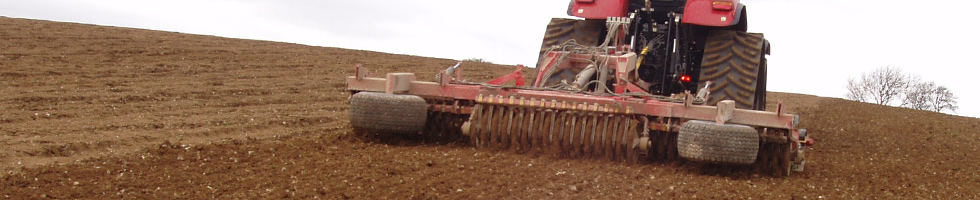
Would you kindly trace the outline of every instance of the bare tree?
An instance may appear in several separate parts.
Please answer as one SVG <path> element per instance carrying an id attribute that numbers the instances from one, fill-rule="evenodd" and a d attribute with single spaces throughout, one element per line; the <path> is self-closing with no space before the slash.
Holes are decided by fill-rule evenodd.
<path id="1" fill-rule="evenodd" d="M 931 109 L 937 112 L 941 112 L 944 110 L 954 111 L 958 108 L 956 98 L 949 89 L 943 86 L 938 86 L 933 92 L 933 98 L 930 103 L 931 103 Z"/>
<path id="2" fill-rule="evenodd" d="M 915 82 L 907 89 L 901 105 L 903 107 L 910 108 L 918 110 L 932 110 L 934 100 L 937 87 L 934 82 Z"/>
<path id="3" fill-rule="evenodd" d="M 904 75 L 900 69 L 886 66 L 861 75 L 860 79 L 849 79 L 847 86 L 848 92 L 846 98 L 856 101 L 874 103 L 882 105 L 889 105 L 891 101 L 897 98 L 901 100 L 901 107 L 939 112 L 948 111 L 954 111 L 958 108 L 956 98 L 947 87 L 937 85 L 935 82 L 923 82 L 919 76 L 913 75 Z"/>
<path id="4" fill-rule="evenodd" d="M 849 78 L 847 88 L 849 92 L 846 96 L 846 98 L 852 100 L 860 102 L 867 102 L 868 96 L 868 91 L 867 93 L 869 87 L 868 82 L 862 81 L 858 81 L 852 78 Z"/>
<path id="5" fill-rule="evenodd" d="M 875 103 L 882 105 L 889 105 L 891 101 L 903 94 L 909 85 L 909 77 L 904 75 L 900 69 L 889 66 L 885 66 L 866 74 L 862 74 L 859 80 L 850 79 L 848 85 L 849 92 L 846 98 L 858 101 Z"/>

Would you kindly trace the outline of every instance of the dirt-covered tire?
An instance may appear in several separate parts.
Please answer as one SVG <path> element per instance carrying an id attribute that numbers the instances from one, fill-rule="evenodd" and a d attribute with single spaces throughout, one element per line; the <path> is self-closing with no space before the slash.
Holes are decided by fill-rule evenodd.
<path id="1" fill-rule="evenodd" d="M 707 38 L 703 57 L 699 83 L 699 88 L 703 88 L 708 80 L 712 83 L 709 89 L 711 95 L 708 99 L 708 105 L 714 105 L 723 100 L 735 100 L 737 108 L 746 109 L 765 110 L 765 103 L 766 61 L 765 56 L 767 52 L 768 44 L 761 33 L 750 33 L 727 30 L 717 30 L 711 32 Z"/>
<path id="2" fill-rule="evenodd" d="M 426 101 L 421 97 L 410 95 L 402 95 L 368 92 L 360 92 L 355 94 L 351 98 L 351 125 L 359 131 L 374 133 L 397 134 L 412 134 L 419 133 L 425 126 L 427 115 Z"/>
<path id="3" fill-rule="evenodd" d="M 719 125 L 713 122 L 701 121 L 686 121 L 680 128 L 677 141 L 677 147 L 679 156 L 692 161 L 719 163 L 740 164 L 750 164 L 754 163 L 759 151 L 759 134 L 754 128 L 742 125 L 728 124 Z"/>

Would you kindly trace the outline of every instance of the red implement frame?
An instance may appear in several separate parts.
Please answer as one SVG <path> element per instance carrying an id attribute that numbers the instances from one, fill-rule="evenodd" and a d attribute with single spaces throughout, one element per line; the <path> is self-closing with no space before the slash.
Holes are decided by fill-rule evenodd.
<path id="1" fill-rule="evenodd" d="M 772 112 L 738 109 L 722 112 L 716 106 L 693 105 L 689 102 L 685 103 L 665 102 L 651 98 L 639 97 L 611 96 L 601 96 L 564 92 L 502 87 L 493 87 L 485 85 L 452 83 L 446 84 L 424 81 L 399 81 L 415 75 L 410 73 L 390 73 L 385 78 L 362 76 L 348 76 L 347 81 L 349 90 L 354 91 L 387 92 L 419 96 L 429 99 L 449 99 L 479 103 L 560 109 L 566 109 L 587 111 L 675 118 L 686 120 L 693 120 L 716 121 L 720 115 L 728 115 L 720 118 L 729 119 L 723 123 L 740 124 L 761 127 L 794 130 L 796 115 L 783 113 L 781 103 L 777 112 Z M 446 111 L 462 114 L 469 114 L 472 109 L 467 107 L 458 107 Z M 407 88 L 400 91 L 392 91 L 386 88 Z M 367 71 L 359 66 L 357 72 Z M 450 77 L 448 73 L 443 72 L 442 77 Z"/>
<path id="2" fill-rule="evenodd" d="M 506 82 L 511 81 L 515 81 L 515 85 L 518 86 L 525 86 L 525 81 L 523 75 L 523 71 L 525 67 L 522 65 L 517 65 L 516 69 L 514 72 L 492 80 L 488 82 L 488 84 L 495 85 L 502 85 Z"/>
<path id="3" fill-rule="evenodd" d="M 548 109 L 573 110 L 613 114 L 632 115 L 677 119 L 681 121 L 693 120 L 714 121 L 719 124 L 726 123 L 746 125 L 762 128 L 788 130 L 794 142 L 812 145 L 812 139 L 799 139 L 799 132 L 794 128 L 798 122 L 798 116 L 784 113 L 782 102 L 778 104 L 776 112 L 735 109 L 731 102 L 722 101 L 719 106 L 693 105 L 695 97 L 688 93 L 678 95 L 682 99 L 653 96 L 635 96 L 623 95 L 627 92 L 649 94 L 636 83 L 641 81 L 631 79 L 630 75 L 636 71 L 636 54 L 630 52 L 611 55 L 603 53 L 573 53 L 566 51 L 550 51 L 542 61 L 543 66 L 539 67 L 532 87 L 524 87 L 523 66 L 518 65 L 514 72 L 492 80 L 485 84 L 465 83 L 454 80 L 463 80 L 456 65 L 437 74 L 438 82 L 416 81 L 416 76 L 411 73 L 389 73 L 383 78 L 371 76 L 367 69 L 357 65 L 355 70 L 356 74 L 347 78 L 348 89 L 355 92 L 364 91 L 414 95 L 429 99 L 442 101 L 453 100 L 451 104 L 431 104 L 429 110 L 462 114 L 471 114 L 474 104 L 490 104 Z M 615 94 L 599 95 L 580 93 L 563 90 L 546 90 L 544 75 L 551 71 L 569 69 L 581 70 L 590 67 L 596 67 L 598 71 L 610 72 Z M 517 87 L 504 87 L 502 83 L 514 80 Z M 657 126 L 670 126 L 670 124 L 652 124 L 649 128 L 653 129 Z"/>

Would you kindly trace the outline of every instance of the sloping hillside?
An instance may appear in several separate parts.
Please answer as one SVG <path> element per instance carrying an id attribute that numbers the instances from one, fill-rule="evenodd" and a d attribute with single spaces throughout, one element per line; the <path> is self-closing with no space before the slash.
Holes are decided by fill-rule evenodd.
<path id="1" fill-rule="evenodd" d="M 759 175 L 748 169 L 719 169 L 683 161 L 634 165 L 587 159 L 568 159 L 475 148 L 457 142 L 448 145 L 419 143 L 393 145 L 353 140 L 347 118 L 348 96 L 343 79 L 358 62 L 381 73 L 397 71 L 420 73 L 419 77 L 432 77 L 435 72 L 456 62 L 450 60 L 321 47 L 144 30 L 0 17 L 0 169 L 0 194 L 5 198 L 238 198 L 375 198 L 416 199 L 520 198 L 539 199 L 591 198 L 612 199 L 637 198 L 885 198 L 895 197 L 973 199 L 980 197 L 980 163 L 972 153 L 980 151 L 980 120 L 799 94 L 769 93 L 769 101 L 785 100 L 790 110 L 803 116 L 802 126 L 819 140 L 810 153 L 806 171 L 782 178 Z M 464 63 L 468 76 L 484 79 L 511 71 L 511 67 L 477 63 Z"/>

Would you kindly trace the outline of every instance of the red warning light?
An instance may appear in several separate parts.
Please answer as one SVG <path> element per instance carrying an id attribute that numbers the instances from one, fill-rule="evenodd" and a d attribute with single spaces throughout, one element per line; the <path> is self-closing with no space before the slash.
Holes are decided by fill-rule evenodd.
<path id="1" fill-rule="evenodd" d="M 680 80 L 684 82 L 689 82 L 691 81 L 691 77 L 687 75 L 684 75 L 680 77 Z"/>

